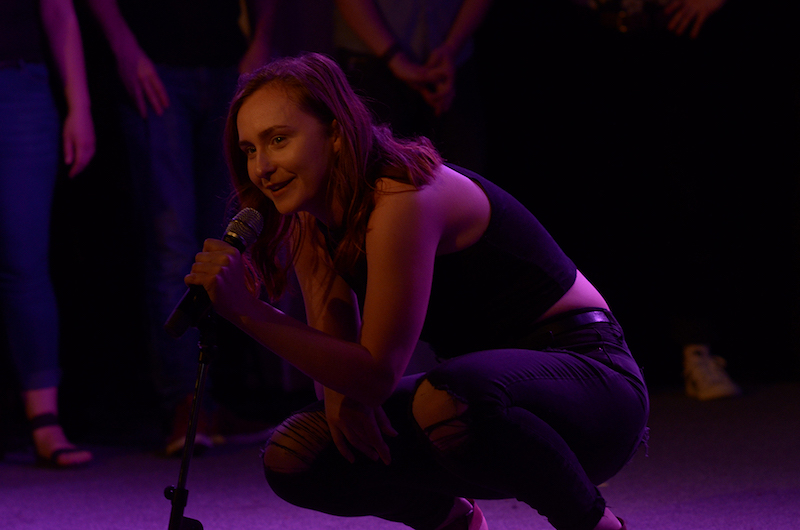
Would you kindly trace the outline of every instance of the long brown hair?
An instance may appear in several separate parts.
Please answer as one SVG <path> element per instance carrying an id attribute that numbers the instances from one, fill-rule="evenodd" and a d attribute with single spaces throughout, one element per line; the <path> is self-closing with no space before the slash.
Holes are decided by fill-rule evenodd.
<path id="1" fill-rule="evenodd" d="M 282 215 L 249 179 L 245 154 L 240 150 L 237 123 L 238 112 L 245 100 L 256 91 L 270 84 L 279 84 L 302 110 L 317 118 L 324 126 L 332 126 L 335 119 L 341 139 L 341 149 L 329 163 L 326 197 L 327 205 L 340 204 L 344 209 L 342 228 L 344 235 L 334 256 L 335 268 L 340 271 L 350 271 L 363 251 L 368 219 L 374 207 L 375 184 L 378 179 L 387 175 L 420 188 L 432 180 L 436 168 L 442 161 L 436 150 L 426 138 L 407 140 L 395 138 L 388 127 L 375 124 L 372 115 L 363 101 L 351 88 L 343 72 L 333 60 L 321 54 L 311 53 L 293 57 L 277 59 L 251 74 L 243 75 L 229 109 L 225 133 L 225 151 L 239 206 L 255 208 L 264 215 L 265 225 L 261 235 L 251 248 L 253 265 L 271 298 L 277 299 L 285 287 L 288 268 L 296 248 L 290 241 L 299 242 L 304 233 L 293 237 L 293 232 L 307 230 L 312 227 L 301 226 L 297 215 Z"/>

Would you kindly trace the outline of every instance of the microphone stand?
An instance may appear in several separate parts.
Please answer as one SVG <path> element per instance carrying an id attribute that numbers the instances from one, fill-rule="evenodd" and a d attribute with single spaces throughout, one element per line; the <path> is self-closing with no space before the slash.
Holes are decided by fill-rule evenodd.
<path id="1" fill-rule="evenodd" d="M 164 493 L 165 497 L 171 501 L 171 509 L 168 530 L 203 530 L 203 525 L 199 521 L 184 516 L 184 511 L 188 498 L 188 491 L 185 487 L 187 479 L 190 461 L 193 454 L 201 401 L 206 382 L 208 367 L 212 357 L 216 350 L 216 331 L 213 316 L 213 311 L 209 311 L 207 315 L 201 318 L 197 325 L 201 335 L 198 343 L 199 351 L 199 360 L 197 376 L 190 417 L 177 485 L 166 487 Z"/>

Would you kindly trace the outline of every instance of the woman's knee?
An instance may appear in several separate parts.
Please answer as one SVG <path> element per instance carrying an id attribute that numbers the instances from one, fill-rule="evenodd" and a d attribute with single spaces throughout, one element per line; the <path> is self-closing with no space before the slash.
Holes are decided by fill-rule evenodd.
<path id="1" fill-rule="evenodd" d="M 454 448 L 462 444 L 466 436 L 467 425 L 466 416 L 468 406 L 466 402 L 445 389 L 436 388 L 428 379 L 424 379 L 417 388 L 412 403 L 412 415 L 419 426 L 434 446 L 441 451 Z"/>
<path id="2" fill-rule="evenodd" d="M 332 441 L 324 411 L 299 412 L 286 420 L 274 430 L 267 443 L 263 455 L 263 462 L 266 470 L 276 473 L 292 474 L 307 471 L 319 455 Z"/>

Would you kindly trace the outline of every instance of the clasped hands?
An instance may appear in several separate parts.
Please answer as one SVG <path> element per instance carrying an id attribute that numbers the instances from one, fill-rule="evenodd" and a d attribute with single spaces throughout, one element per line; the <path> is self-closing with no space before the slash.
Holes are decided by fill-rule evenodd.
<path id="1" fill-rule="evenodd" d="M 403 53 L 396 54 L 389 63 L 389 67 L 395 76 L 421 95 L 428 105 L 432 107 L 436 116 L 440 116 L 451 107 L 455 94 L 455 77 L 456 71 L 453 52 L 446 46 L 441 46 L 432 52 L 425 64 L 419 64 L 412 61 Z"/>
<path id="2" fill-rule="evenodd" d="M 726 0 L 672 0 L 665 8 L 665 13 L 669 16 L 668 29 L 678 35 L 682 35 L 691 27 L 689 35 L 692 39 L 698 36 L 703 25 L 709 17 L 723 6 Z"/>

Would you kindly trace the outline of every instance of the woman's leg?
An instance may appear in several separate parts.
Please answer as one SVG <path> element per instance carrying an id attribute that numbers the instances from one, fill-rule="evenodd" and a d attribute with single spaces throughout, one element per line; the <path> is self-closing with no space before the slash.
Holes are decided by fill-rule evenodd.
<path id="1" fill-rule="evenodd" d="M 158 73 L 168 93 L 170 104 L 160 116 L 151 113 L 143 119 L 125 96 L 120 109 L 132 180 L 135 211 L 142 233 L 142 245 L 146 275 L 143 279 L 145 315 L 148 328 L 147 343 L 150 354 L 150 374 L 163 408 L 172 423 L 166 442 L 165 454 L 177 454 L 183 446 L 188 418 L 186 403 L 191 399 L 197 374 L 197 331 L 191 328 L 177 340 L 163 332 L 163 325 L 187 289 L 183 281 L 206 237 L 219 237 L 225 227 L 226 199 L 228 195 L 227 168 L 219 145 L 230 95 L 234 93 L 238 76 L 237 68 L 189 68 L 158 65 Z M 202 421 L 198 425 L 197 444 L 210 445 L 211 441 Z M 210 390 L 214 379 L 212 370 L 208 383 Z"/>
<path id="2" fill-rule="evenodd" d="M 625 376 L 586 356 L 569 352 L 540 352 L 525 350 L 498 350 L 470 354 L 447 361 L 427 374 L 414 396 L 412 408 L 414 417 L 429 438 L 443 467 L 466 481 L 493 489 L 504 497 L 515 498 L 527 503 L 549 519 L 555 528 L 566 530 L 591 530 L 599 524 L 605 512 L 605 503 L 595 485 L 613 476 L 624 464 L 638 445 L 644 430 L 647 411 L 640 394 Z"/>
<path id="3" fill-rule="evenodd" d="M 50 215 L 60 153 L 60 120 L 51 95 L 46 66 L 22 64 L 0 70 L 0 315 L 8 337 L 10 354 L 20 380 L 27 417 L 31 419 L 46 414 L 57 417 L 57 388 L 60 378 L 58 354 L 58 313 L 49 270 Z M 33 436 L 37 454 L 48 459 L 58 450 L 72 448 L 59 425 L 51 424 L 34 429 Z M 84 451 L 59 454 L 56 459 L 55 465 L 71 465 L 88 461 L 92 456 Z"/>
<path id="4" fill-rule="evenodd" d="M 57 386 L 60 376 L 58 361 L 58 317 L 54 293 L 49 271 L 49 252 L 51 208 L 58 166 L 60 128 L 58 115 L 49 89 L 47 69 L 42 65 L 22 65 L 18 67 L 0 69 L 0 310 L 8 339 L 10 354 L 18 373 L 22 390 Z"/>
<path id="5" fill-rule="evenodd" d="M 539 352 L 527 350 L 498 350 L 471 354 L 447 361 L 422 377 L 407 378 L 384 407 L 400 436 L 387 440 L 393 455 L 390 467 L 362 458 L 351 464 L 341 457 L 332 443 L 321 404 L 296 414 L 275 431 L 266 449 L 264 461 L 268 481 L 278 495 L 296 505 L 338 515 L 374 515 L 421 529 L 437 529 L 459 498 L 518 498 L 538 510 L 557 528 L 565 530 L 615 529 L 618 522 L 608 510 L 595 485 L 611 477 L 627 462 L 642 439 L 647 413 L 646 396 L 628 377 L 591 358 L 571 352 Z"/>
<path id="6" fill-rule="evenodd" d="M 458 498 L 478 494 L 487 497 L 498 497 L 492 492 L 479 487 L 459 495 L 455 494 L 459 480 L 441 468 L 428 449 L 428 445 L 410 415 L 410 399 L 413 394 L 417 376 L 405 377 L 396 393 L 383 405 L 399 436 L 387 439 L 393 461 L 390 466 L 374 462 L 359 454 L 352 465 L 339 454 L 331 439 L 322 404 L 318 403 L 297 413 L 276 429 L 266 447 L 264 455 L 265 474 L 272 489 L 280 497 L 295 505 L 335 515 L 346 516 L 372 515 L 423 530 L 433 530 L 447 520 Z"/>

